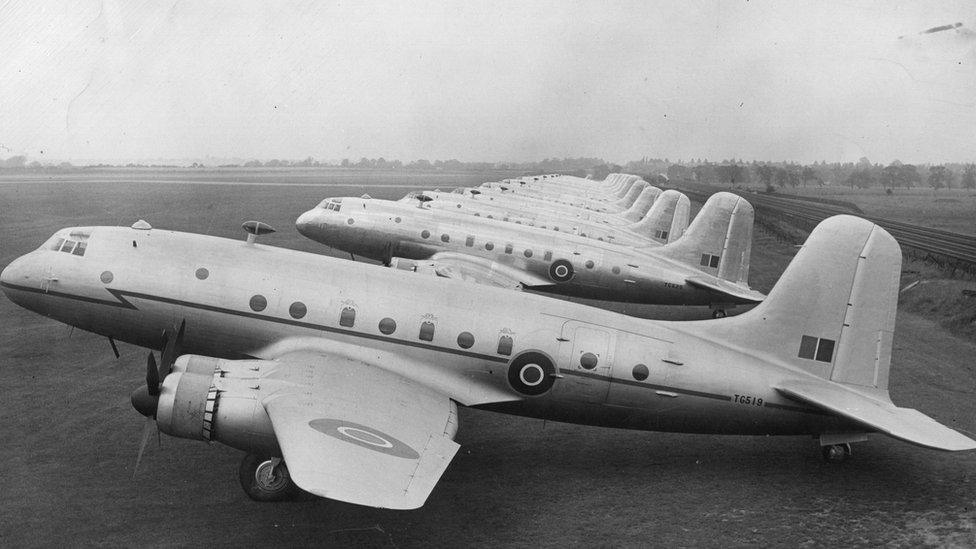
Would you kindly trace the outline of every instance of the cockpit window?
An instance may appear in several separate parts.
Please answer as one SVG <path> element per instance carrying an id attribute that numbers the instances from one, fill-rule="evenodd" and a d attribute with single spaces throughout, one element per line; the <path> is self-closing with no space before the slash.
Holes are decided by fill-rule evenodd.
<path id="1" fill-rule="evenodd" d="M 318 206 L 318 207 L 326 210 L 339 212 L 341 204 L 341 198 L 331 198 L 322 201 Z"/>
<path id="2" fill-rule="evenodd" d="M 87 240 L 89 236 L 87 233 L 76 232 L 70 234 L 68 239 L 58 235 L 51 237 L 42 248 L 54 251 L 58 251 L 84 257 L 87 247 Z"/>

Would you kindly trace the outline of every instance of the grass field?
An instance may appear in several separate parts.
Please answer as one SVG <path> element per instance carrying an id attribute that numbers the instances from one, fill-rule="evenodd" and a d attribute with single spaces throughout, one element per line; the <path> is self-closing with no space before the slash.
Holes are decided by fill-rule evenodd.
<path id="1" fill-rule="evenodd" d="M 553 423 L 462 409 L 458 442 L 463 446 L 423 509 L 406 512 L 383 511 L 314 498 L 280 504 L 258 504 L 246 498 L 237 482 L 238 450 L 163 436 L 161 448 L 151 445 L 134 479 L 133 470 L 143 418 L 130 408 L 128 393 L 143 382 L 145 350 L 123 344 L 117 361 L 105 340 L 40 317 L 0 298 L 0 404 L 0 461 L 4 467 L 0 514 L 0 546 L 175 546 L 552 546 L 726 546 L 976 545 L 976 453 L 953 454 L 924 450 L 880 435 L 856 447 L 854 459 L 839 467 L 821 464 L 815 441 L 803 438 L 701 436 L 623 431 Z M 182 183 L 178 172 L 146 181 L 139 173 L 113 173 L 111 177 L 72 181 L 0 182 L 0 266 L 41 244 L 56 229 L 69 225 L 130 224 L 140 217 L 159 227 L 241 238 L 240 222 L 257 218 L 279 229 L 263 242 L 322 254 L 328 250 L 299 236 L 293 229 L 294 217 L 327 196 L 360 195 L 398 199 L 411 187 L 449 185 L 428 180 L 371 179 L 369 188 L 323 175 L 292 182 L 288 173 L 275 180 L 296 185 L 261 185 L 259 179 Z M 969 434 L 976 432 L 976 343 L 954 337 L 923 316 L 899 314 L 890 387 L 894 402 L 917 409 Z M 768 291 L 795 250 L 773 237 L 756 234 L 752 285 Z"/>

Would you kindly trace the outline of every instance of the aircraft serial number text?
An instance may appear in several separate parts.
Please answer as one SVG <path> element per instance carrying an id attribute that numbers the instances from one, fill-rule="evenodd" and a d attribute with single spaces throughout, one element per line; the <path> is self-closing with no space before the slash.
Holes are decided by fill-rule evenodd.
<path id="1" fill-rule="evenodd" d="M 762 398 L 746 395 L 734 394 L 733 402 L 748 405 L 763 406 L 763 400 Z"/>

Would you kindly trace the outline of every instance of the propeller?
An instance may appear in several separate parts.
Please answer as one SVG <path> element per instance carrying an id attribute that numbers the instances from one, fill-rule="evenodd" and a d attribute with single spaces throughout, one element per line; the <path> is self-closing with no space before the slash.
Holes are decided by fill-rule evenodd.
<path id="1" fill-rule="evenodd" d="M 131 404 L 138 412 L 147 418 L 143 431 L 136 464 L 132 474 L 135 475 L 147 444 L 155 427 L 158 436 L 158 425 L 156 425 L 156 417 L 162 382 L 171 371 L 175 359 L 179 356 L 185 331 L 185 320 L 183 320 L 174 338 L 170 329 L 164 330 L 162 338 L 162 351 L 159 365 L 152 351 L 148 353 L 146 364 L 146 384 L 134 390 L 130 395 Z"/>

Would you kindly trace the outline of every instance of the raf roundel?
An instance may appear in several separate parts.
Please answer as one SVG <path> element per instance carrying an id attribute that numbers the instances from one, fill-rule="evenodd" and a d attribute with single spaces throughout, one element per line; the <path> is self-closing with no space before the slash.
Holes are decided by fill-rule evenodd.
<path id="1" fill-rule="evenodd" d="M 573 278 L 574 270 L 571 262 L 565 259 L 558 259 L 551 264 L 548 271 L 551 279 L 556 282 L 567 282 Z"/>
<path id="2" fill-rule="evenodd" d="M 530 396 L 536 396 L 546 393 L 554 385 L 555 366 L 552 360 L 543 353 L 530 351 L 518 355 L 511 361 L 508 371 L 508 379 L 513 389 L 522 394 Z"/>

